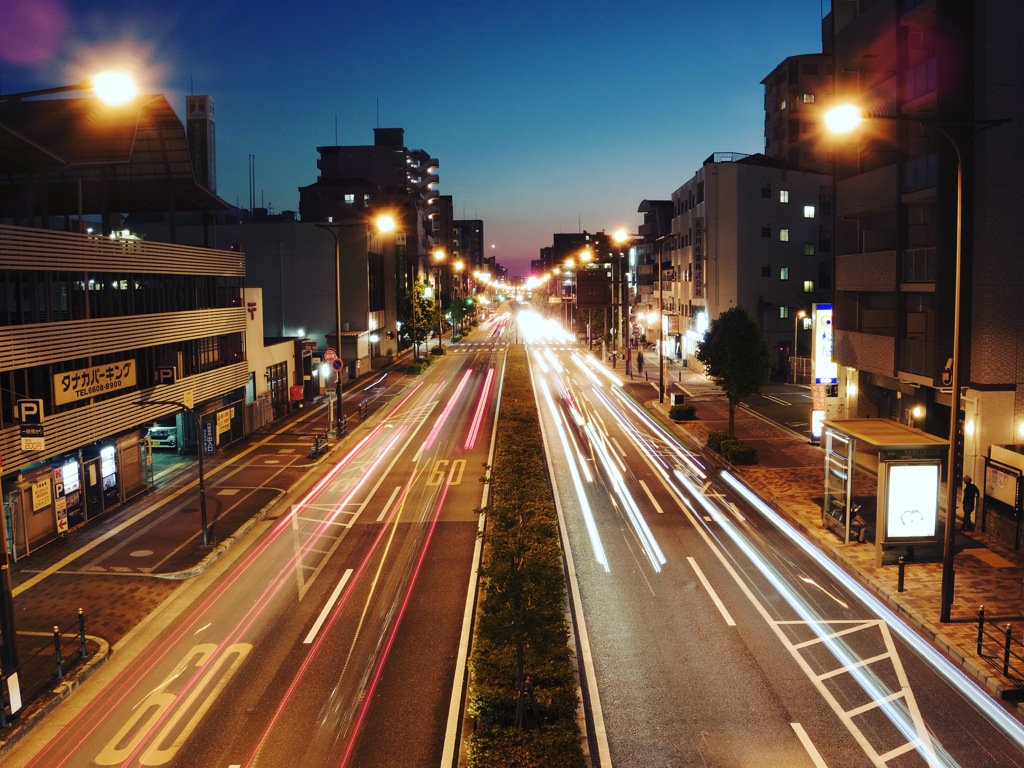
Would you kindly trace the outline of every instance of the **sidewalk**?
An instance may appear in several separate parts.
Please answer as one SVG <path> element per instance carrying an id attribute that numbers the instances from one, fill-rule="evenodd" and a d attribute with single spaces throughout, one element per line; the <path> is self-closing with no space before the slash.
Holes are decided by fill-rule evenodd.
<path id="1" fill-rule="evenodd" d="M 781 513 L 835 562 L 869 588 L 919 632 L 998 698 L 1019 701 L 1024 681 L 1002 675 L 1002 643 L 986 640 L 984 658 L 977 655 L 978 608 L 984 606 L 986 622 L 997 621 L 1000 632 L 1010 625 L 1018 654 L 1024 631 L 1024 552 L 1009 550 L 978 529 L 969 536 L 958 532 L 955 541 L 955 588 L 950 623 L 939 623 L 942 560 L 942 544 L 915 547 L 915 561 L 906 563 L 904 591 L 899 593 L 897 560 L 905 548 L 886 549 L 881 569 L 875 567 L 875 544 L 845 543 L 821 524 L 824 467 L 822 449 L 784 427 L 742 407 L 736 410 L 736 437 L 756 447 L 759 464 L 734 468 L 734 472 L 768 504 Z M 644 368 L 650 380 L 625 379 L 626 388 L 668 427 L 694 447 L 703 447 L 709 431 L 728 429 L 728 403 L 723 392 L 703 375 L 674 364 L 666 376 L 665 403 L 658 402 L 657 365 Z M 672 392 L 683 392 L 696 409 L 697 421 L 673 423 L 668 418 Z M 857 468 L 855 496 L 875 496 L 878 478 L 862 468 Z M 940 538 L 946 515 L 940 510 Z M 1024 716 L 1024 706 L 1017 707 L 1018 714 Z M 617 373 L 625 374 L 620 360 Z M 720 457 L 708 457 L 721 465 Z"/>

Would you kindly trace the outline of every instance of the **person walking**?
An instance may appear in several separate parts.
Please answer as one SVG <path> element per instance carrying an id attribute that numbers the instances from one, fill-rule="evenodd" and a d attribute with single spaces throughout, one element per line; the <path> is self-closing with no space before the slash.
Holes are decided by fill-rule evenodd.
<path id="1" fill-rule="evenodd" d="M 638 350 L 637 357 L 637 365 L 638 375 L 643 375 L 643 368 L 644 360 L 642 350 Z"/>
<path id="2" fill-rule="evenodd" d="M 980 493 L 978 488 L 973 482 L 972 476 L 964 476 L 964 483 L 962 503 L 962 508 L 963 516 L 960 531 L 965 532 L 970 532 L 974 531 L 974 523 L 972 519 L 972 515 L 975 509 Z"/>

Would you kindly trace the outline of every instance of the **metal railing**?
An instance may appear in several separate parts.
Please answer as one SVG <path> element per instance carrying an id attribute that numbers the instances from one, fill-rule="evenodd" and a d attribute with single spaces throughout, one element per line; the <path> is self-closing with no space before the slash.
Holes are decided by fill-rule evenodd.
<path id="1" fill-rule="evenodd" d="M 984 658 L 1000 670 L 1004 676 L 1021 686 L 1017 693 L 1024 694 L 1024 643 L 1013 636 L 1013 627 L 1008 622 L 1002 629 L 994 620 L 986 622 L 984 606 L 980 606 L 978 613 L 977 652 L 979 657 Z"/>
<path id="2" fill-rule="evenodd" d="M 22 709 L 55 688 L 72 669 L 88 657 L 84 613 L 80 608 L 77 614 L 77 631 L 63 632 L 55 625 L 52 632 L 52 641 L 44 644 L 19 663 L 16 670 L 18 683 L 18 697 L 21 701 Z M 0 673 L 0 727 L 6 727 L 9 718 L 15 714 L 11 709 L 10 681 L 6 675 Z"/>

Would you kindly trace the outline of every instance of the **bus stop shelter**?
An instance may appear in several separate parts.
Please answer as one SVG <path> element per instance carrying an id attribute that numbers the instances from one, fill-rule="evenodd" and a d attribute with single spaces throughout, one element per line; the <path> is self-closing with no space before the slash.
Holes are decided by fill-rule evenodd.
<path id="1" fill-rule="evenodd" d="M 911 545 L 937 542 L 940 487 L 943 458 L 948 450 L 949 441 L 889 419 L 857 418 L 824 420 L 824 493 L 822 513 L 822 526 L 840 535 L 845 544 L 851 542 L 851 530 L 858 534 L 863 527 L 872 530 L 876 551 L 876 567 L 881 567 L 883 547 L 887 545 Z M 874 510 L 860 509 L 854 500 L 854 482 L 859 462 L 861 471 L 876 470 L 878 479 Z"/>

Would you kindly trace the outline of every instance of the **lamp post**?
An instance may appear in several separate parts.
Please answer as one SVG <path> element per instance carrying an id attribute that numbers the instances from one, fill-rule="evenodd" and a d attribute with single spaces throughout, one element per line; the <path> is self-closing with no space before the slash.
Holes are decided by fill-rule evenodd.
<path id="1" fill-rule="evenodd" d="M 318 223 L 316 226 L 329 232 L 333 236 L 334 242 L 335 274 L 335 307 L 337 359 L 343 363 L 341 347 L 342 331 L 341 269 L 340 248 L 340 235 L 342 231 L 358 224 L 333 224 L 333 217 L 329 217 L 326 224 Z M 344 364 L 336 371 L 335 393 L 336 407 L 335 422 L 336 420 L 335 437 L 340 438 L 345 434 L 346 423 L 343 412 L 343 390 L 342 379 L 344 371 Z"/>
<path id="2" fill-rule="evenodd" d="M 438 346 L 443 349 L 442 340 L 443 331 L 442 326 L 442 317 L 443 308 L 441 298 L 441 266 L 445 262 L 447 255 L 444 249 L 439 248 L 434 250 L 432 257 L 436 270 L 436 280 L 435 284 L 436 304 L 438 315 Z"/>
<path id="3" fill-rule="evenodd" d="M 876 119 L 918 124 L 933 129 L 947 140 L 954 150 L 956 161 L 956 211 L 953 322 L 953 341 L 950 378 L 951 397 L 947 470 L 946 521 L 944 532 L 940 606 L 940 622 L 950 622 L 955 580 L 954 563 L 954 551 L 957 493 L 957 478 L 962 471 L 957 465 L 960 433 L 961 381 L 960 358 L 962 266 L 963 214 L 963 149 L 956 137 L 947 129 L 960 127 L 972 128 L 971 139 L 981 131 L 1007 123 L 1009 119 L 1000 119 L 964 122 L 948 122 L 902 116 L 864 115 L 855 105 L 840 105 L 829 110 L 825 115 L 826 126 L 834 133 L 847 133 L 855 129 L 863 119 Z"/>
<path id="4" fill-rule="evenodd" d="M 798 335 L 797 335 L 799 323 L 807 314 L 805 310 L 801 309 L 796 312 L 794 316 L 793 341 L 791 356 L 791 369 L 790 371 L 791 383 L 794 383 L 796 379 L 795 362 L 797 356 L 798 340 Z"/>
<path id="5" fill-rule="evenodd" d="M 465 262 L 461 259 L 457 259 L 453 265 L 457 280 L 457 285 L 456 296 L 459 303 L 459 314 L 460 334 L 462 319 L 465 313 L 462 279 L 462 273 L 465 267 Z M 452 336 L 453 342 L 456 334 L 454 312 L 455 302 L 452 303 L 453 309 Z"/>
<path id="6" fill-rule="evenodd" d="M 335 223 L 332 217 L 328 217 L 327 223 L 316 223 L 317 227 L 326 230 L 333 236 L 334 242 L 335 276 L 335 320 L 336 340 L 338 360 L 343 361 L 341 348 L 342 336 L 341 260 L 340 253 L 340 235 L 343 230 L 361 226 L 366 229 L 368 222 L 362 219 L 352 222 Z M 346 433 L 346 423 L 343 412 L 343 395 L 342 377 L 344 365 L 337 372 L 335 386 L 336 410 L 336 426 L 335 435 L 338 439 Z M 394 219 L 385 213 L 374 218 L 375 224 L 379 232 L 388 232 L 393 230 L 395 225 Z M 368 274 L 367 285 L 367 308 L 369 312 L 370 295 Z M 367 268 L 369 274 L 369 265 L 367 261 Z"/>
<path id="7" fill-rule="evenodd" d="M 663 307 L 662 262 L 663 261 L 664 239 L 661 238 L 658 245 L 658 288 L 659 308 L 658 335 L 659 339 L 658 346 L 659 368 L 659 403 L 664 403 L 665 390 L 664 381 L 664 357 L 663 352 L 664 330 L 664 325 L 665 321 Z"/>

